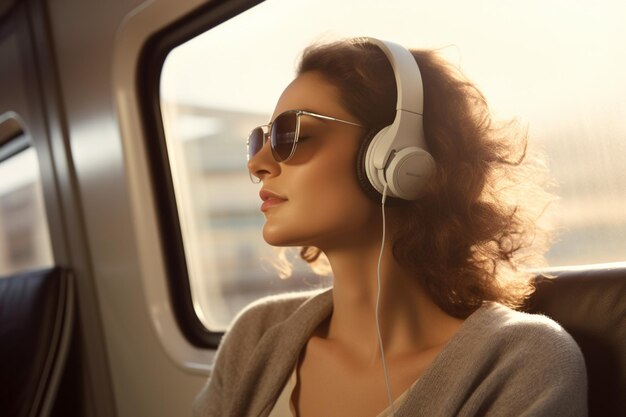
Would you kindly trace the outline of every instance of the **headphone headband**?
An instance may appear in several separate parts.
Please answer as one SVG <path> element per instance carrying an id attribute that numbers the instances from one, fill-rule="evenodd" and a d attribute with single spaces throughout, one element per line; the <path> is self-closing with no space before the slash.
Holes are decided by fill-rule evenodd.
<path id="1" fill-rule="evenodd" d="M 385 127 L 367 140 L 366 149 L 360 153 L 364 155 L 359 170 L 359 180 L 367 189 L 368 183 L 381 194 L 385 184 L 389 186 L 390 196 L 408 200 L 414 200 L 419 198 L 426 182 L 431 178 L 436 165 L 428 152 L 423 129 L 423 89 L 421 73 L 413 55 L 409 50 L 398 44 L 373 38 L 365 38 L 365 41 L 379 47 L 386 56 L 393 70 L 396 82 L 397 90 L 396 116 L 392 124 Z"/>
<path id="2" fill-rule="evenodd" d="M 391 42 L 367 37 L 366 41 L 379 47 L 385 54 L 390 63 L 394 73 L 397 89 L 397 99 L 396 110 L 402 110 L 421 115 L 423 114 L 423 91 L 421 73 L 417 64 L 412 54 L 404 47 L 398 44 Z"/>

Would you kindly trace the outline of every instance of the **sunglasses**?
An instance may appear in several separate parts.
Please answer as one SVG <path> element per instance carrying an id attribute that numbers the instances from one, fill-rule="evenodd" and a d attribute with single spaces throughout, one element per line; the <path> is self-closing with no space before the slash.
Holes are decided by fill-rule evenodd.
<path id="1" fill-rule="evenodd" d="M 300 131 L 300 118 L 304 115 L 326 120 L 339 122 L 359 127 L 363 127 L 362 125 L 347 121 L 302 110 L 289 110 L 280 114 L 271 123 L 257 127 L 250 132 L 247 142 L 247 156 L 248 160 L 255 156 L 262 148 L 267 141 L 269 140 L 273 157 L 276 162 L 285 162 L 292 158 L 295 152 L 299 137 Z"/>

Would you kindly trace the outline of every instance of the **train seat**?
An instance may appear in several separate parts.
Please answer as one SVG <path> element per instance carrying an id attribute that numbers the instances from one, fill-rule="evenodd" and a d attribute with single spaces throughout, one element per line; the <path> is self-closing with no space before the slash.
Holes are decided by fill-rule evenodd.
<path id="1" fill-rule="evenodd" d="M 37 270 L 22 273 L 0 279 L 0 379 L 0 415 L 17 417 L 26 416 L 46 417 L 51 414 L 64 369 L 73 329 L 74 311 L 73 281 L 68 271 L 58 267 Z"/>
<path id="2" fill-rule="evenodd" d="M 567 270 L 551 272 L 554 278 L 537 277 L 536 282 L 537 291 L 529 301 L 527 310 L 531 312 L 545 314 L 561 324 L 578 343 L 585 358 L 588 376 L 589 396 L 589 417 L 626 416 L 626 267 L 578 270 Z"/>

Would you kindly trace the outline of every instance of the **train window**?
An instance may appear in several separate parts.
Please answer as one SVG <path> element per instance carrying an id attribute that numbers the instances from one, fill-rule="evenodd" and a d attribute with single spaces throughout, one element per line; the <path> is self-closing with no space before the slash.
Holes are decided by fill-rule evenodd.
<path id="1" fill-rule="evenodd" d="M 5 276 L 22 270 L 48 266 L 53 264 L 50 236 L 44 207 L 42 190 L 38 166 L 37 156 L 33 148 L 28 148 L 0 162 L 0 276 Z"/>
<path id="2" fill-rule="evenodd" d="M 294 278 L 280 280 L 271 265 L 272 251 L 261 239 L 262 215 L 259 210 L 258 187 L 250 183 L 246 169 L 245 136 L 251 127 L 267 122 L 278 96 L 294 74 L 296 58 L 307 44 L 349 36 L 374 36 L 419 48 L 436 48 L 479 85 L 499 119 L 517 118 L 528 129 L 531 143 L 545 149 L 560 199 L 555 206 L 558 238 L 547 257 L 552 266 L 626 261 L 626 172 L 620 159 L 626 152 L 626 78 L 622 75 L 626 54 L 621 41 L 626 38 L 625 7 L 619 2 L 585 3 L 484 1 L 477 5 L 471 2 L 424 3 L 409 1 L 391 1 L 381 7 L 377 1 L 319 1 L 269 0 L 172 49 L 164 63 L 160 83 L 161 110 L 195 309 L 203 323 L 211 330 L 223 329 L 244 304 L 264 294 L 319 285 L 313 274 L 301 263 L 296 264 Z"/>

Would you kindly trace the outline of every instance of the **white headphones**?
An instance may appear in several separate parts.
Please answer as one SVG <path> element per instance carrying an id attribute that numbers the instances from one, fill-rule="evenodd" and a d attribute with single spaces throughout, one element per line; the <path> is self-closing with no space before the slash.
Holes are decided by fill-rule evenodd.
<path id="1" fill-rule="evenodd" d="M 408 200 L 415 200 L 420 197 L 427 183 L 432 177 L 435 171 L 435 161 L 427 150 L 423 127 L 423 88 L 420 70 L 411 52 L 402 46 L 394 43 L 373 38 L 365 38 L 367 42 L 378 46 L 386 55 L 394 72 L 397 88 L 397 96 L 396 115 L 393 123 L 369 135 L 364 142 L 365 149 L 360 152 L 362 160 L 358 162 L 358 172 L 359 180 L 364 187 L 372 186 L 379 194 L 383 194 L 384 184 L 388 183 L 388 196 Z"/>

